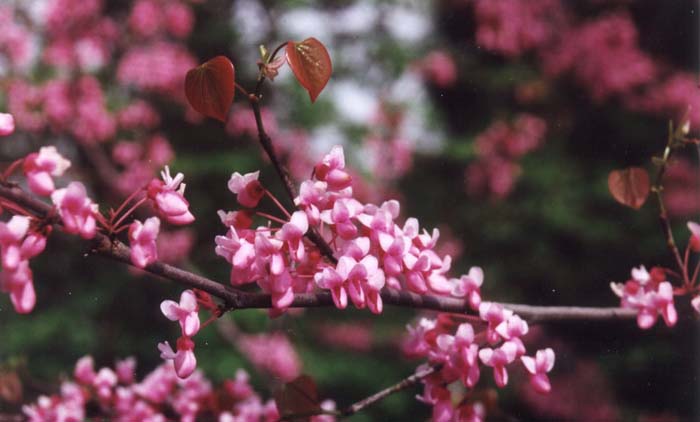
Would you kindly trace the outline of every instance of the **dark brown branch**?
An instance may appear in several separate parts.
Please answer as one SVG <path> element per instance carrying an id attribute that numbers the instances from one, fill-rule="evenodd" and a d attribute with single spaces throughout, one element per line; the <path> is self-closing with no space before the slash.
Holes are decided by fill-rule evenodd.
<path id="1" fill-rule="evenodd" d="M 155 262 L 143 270 L 190 288 L 197 288 L 223 300 L 227 309 L 273 308 L 271 298 L 268 294 L 244 292 L 204 277 L 161 262 Z M 633 319 L 636 315 L 635 310 L 609 307 L 598 308 L 590 307 L 558 307 L 534 306 L 519 304 L 501 303 L 505 307 L 532 322 L 563 321 L 595 321 Z M 464 299 L 424 295 L 403 291 L 384 290 L 381 294 L 384 303 L 395 306 L 455 313 L 473 313 Z M 14 202 L 32 212 L 40 219 L 52 215 L 52 207 L 44 202 L 14 186 L 0 185 L 0 196 Z M 93 240 L 93 251 L 98 254 L 131 266 L 130 249 L 120 241 L 111 239 L 105 235 L 98 233 Z M 296 294 L 291 306 L 297 308 L 330 307 L 335 306 L 330 293 L 325 292 Z M 59 224 L 58 220 L 50 222 Z"/>
<path id="2" fill-rule="evenodd" d="M 283 166 L 274 150 L 271 139 L 265 130 L 260 108 L 260 91 L 265 78 L 261 73 L 254 93 L 248 97 L 254 113 L 258 134 L 260 144 L 266 153 L 283 183 L 286 192 L 292 203 L 297 195 L 297 190 L 286 168 Z M 337 263 L 333 250 L 314 228 L 309 228 L 305 236 L 317 246 L 323 255 L 332 263 Z"/>

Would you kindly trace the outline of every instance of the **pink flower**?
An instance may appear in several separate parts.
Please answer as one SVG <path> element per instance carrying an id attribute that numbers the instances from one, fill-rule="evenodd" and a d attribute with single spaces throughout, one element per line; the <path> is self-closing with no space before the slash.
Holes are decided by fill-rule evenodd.
<path id="1" fill-rule="evenodd" d="M 498 387 L 502 388 L 508 383 L 508 374 L 505 366 L 514 361 L 517 356 L 518 346 L 514 342 L 506 341 L 499 349 L 484 348 L 479 351 L 479 357 L 485 365 L 493 367 L 494 375 L 494 379 Z"/>
<path id="2" fill-rule="evenodd" d="M 74 377 L 79 383 L 83 384 L 88 385 L 92 384 L 96 374 L 94 370 L 94 362 L 91 356 L 87 355 L 79 359 L 76 363 L 74 371 Z"/>
<path id="3" fill-rule="evenodd" d="M 136 359 L 133 357 L 129 357 L 122 360 L 118 360 L 115 365 L 116 369 L 116 373 L 119 381 L 124 384 L 132 384 L 135 379 L 135 375 Z"/>
<path id="4" fill-rule="evenodd" d="M 177 376 L 183 379 L 188 378 L 193 373 L 196 368 L 196 358 L 193 351 L 194 347 L 194 343 L 189 337 L 180 337 L 177 341 L 177 352 L 173 351 L 173 350 L 167 341 L 158 344 L 158 348 L 161 352 L 161 358 L 167 360 L 173 360 Z"/>
<path id="5" fill-rule="evenodd" d="M 115 373 L 109 368 L 102 368 L 95 376 L 92 382 L 93 387 L 96 389 L 99 399 L 106 402 L 112 397 L 112 389 L 117 383 L 117 377 Z"/>
<path id="6" fill-rule="evenodd" d="M 465 297 L 468 299 L 470 307 L 474 310 L 478 310 L 481 302 L 480 286 L 483 284 L 483 270 L 479 267 L 471 267 L 467 275 L 462 275 L 460 279 L 456 279 L 452 280 L 453 286 L 451 294 L 456 297 Z"/>
<path id="7" fill-rule="evenodd" d="M 522 356 L 521 360 L 527 371 L 531 374 L 530 381 L 533 387 L 537 392 L 545 394 L 550 392 L 551 388 L 550 382 L 547 373 L 550 372 L 554 365 L 555 361 L 555 356 L 554 351 L 550 348 L 537 351 L 535 358 L 527 356 Z"/>
<path id="8" fill-rule="evenodd" d="M 352 184 L 352 177 L 344 170 L 345 166 L 344 152 L 342 147 L 337 145 L 332 148 L 331 152 L 324 157 L 321 163 L 317 164 L 314 169 L 314 174 L 317 180 L 328 182 L 328 187 L 333 190 L 341 190 L 350 187 Z"/>
<path id="9" fill-rule="evenodd" d="M 28 180 L 28 184 L 31 190 L 36 194 L 45 196 L 51 194 L 55 189 L 52 177 L 57 177 L 62 175 L 65 171 L 71 165 L 70 161 L 59 154 L 54 146 L 49 146 L 40 148 L 38 153 L 29 154 L 25 159 L 23 165 L 24 172 Z"/>
<path id="10" fill-rule="evenodd" d="M 185 184 L 181 183 L 184 178 L 183 174 L 179 173 L 173 178 L 170 174 L 169 167 L 167 165 L 161 175 L 163 180 L 153 179 L 150 183 L 147 190 L 147 195 L 153 202 L 154 208 L 159 215 L 169 223 L 177 225 L 185 225 L 194 221 L 194 217 L 189 210 L 189 202 L 184 198 Z"/>
<path id="11" fill-rule="evenodd" d="M 291 255 L 297 260 L 303 260 L 305 253 L 305 248 L 302 240 L 304 235 L 308 230 L 308 221 L 306 213 L 302 211 L 297 211 L 292 214 L 289 222 L 284 224 L 281 229 L 275 235 L 276 238 L 287 243 Z"/>
<path id="12" fill-rule="evenodd" d="M 91 239 L 95 234 L 97 229 L 96 224 L 95 215 L 98 211 L 98 207 L 87 197 L 85 188 L 83 184 L 79 182 L 71 182 L 67 188 L 56 190 L 51 194 L 51 198 L 59 213 L 62 219 L 65 230 L 68 234 L 77 234 L 86 239 Z"/>
<path id="13" fill-rule="evenodd" d="M 237 195 L 237 199 L 240 204 L 245 207 L 252 208 L 256 207 L 261 199 L 264 195 L 265 191 L 258 179 L 259 175 L 259 171 L 242 175 L 237 172 L 233 173 L 228 183 L 228 187 L 231 192 Z"/>
<path id="14" fill-rule="evenodd" d="M 14 117 L 10 114 L 4 113 L 0 113 L 0 136 L 5 136 L 9 135 L 13 133 L 15 129 L 15 124 Z"/>
<path id="15" fill-rule="evenodd" d="M 184 290 L 181 295 L 179 304 L 171 300 L 166 300 L 161 303 L 161 311 L 170 321 L 179 321 L 183 336 L 190 337 L 194 336 L 199 330 L 200 326 L 200 322 L 198 314 L 198 306 L 195 294 L 192 290 Z"/>
<path id="16" fill-rule="evenodd" d="M 149 264 L 157 260 L 157 253 L 156 240 L 159 232 L 160 224 L 158 217 L 149 217 L 143 224 L 136 219 L 130 226 L 129 231 L 129 237 L 131 249 L 131 262 L 136 266 L 140 268 L 144 268 Z"/>
<path id="17" fill-rule="evenodd" d="M 255 367 L 283 380 L 284 381 L 290 381 L 300 375 L 302 371 L 302 364 L 300 359 L 292 344 L 287 336 L 279 332 L 268 334 L 247 335 L 239 337 L 238 342 L 241 351 L 251 362 Z"/>
<path id="18" fill-rule="evenodd" d="M 689 241 L 689 245 L 691 249 L 695 252 L 700 252 L 700 224 L 699 224 L 690 220 L 687 224 L 688 228 L 691 232 L 691 236 Z"/>

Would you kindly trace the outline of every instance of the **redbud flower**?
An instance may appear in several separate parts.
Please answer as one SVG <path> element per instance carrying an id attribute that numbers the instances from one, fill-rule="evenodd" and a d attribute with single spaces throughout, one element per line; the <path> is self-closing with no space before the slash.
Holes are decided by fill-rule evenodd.
<path id="1" fill-rule="evenodd" d="M 171 300 L 166 300 L 161 303 L 161 311 L 170 321 L 179 321 L 183 335 L 189 337 L 194 336 L 199 330 L 200 326 L 200 322 L 198 314 L 198 306 L 195 293 L 191 290 L 184 290 L 181 295 L 179 304 Z"/>
<path id="2" fill-rule="evenodd" d="M 233 173 L 228 183 L 228 187 L 231 192 L 237 195 L 237 199 L 240 204 L 245 207 L 252 208 L 256 207 L 264 195 L 265 191 L 260 182 L 258 181 L 259 171 L 242 175 L 237 172 Z"/>
<path id="3" fill-rule="evenodd" d="M 189 337 L 180 337 L 177 341 L 177 352 L 173 351 L 173 350 L 167 341 L 158 344 L 158 348 L 161 352 L 161 358 L 167 360 L 173 360 L 176 373 L 180 378 L 188 378 L 193 373 L 196 368 L 196 358 L 193 351 L 194 347 L 194 343 Z"/>
<path id="4" fill-rule="evenodd" d="M 131 262 L 136 266 L 140 268 L 144 268 L 149 264 L 157 260 L 157 255 L 156 240 L 159 232 L 160 224 L 160 220 L 156 217 L 152 217 L 147 219 L 144 223 L 136 220 L 130 225 L 129 232 L 129 237 L 131 249 Z"/>
<path id="5" fill-rule="evenodd" d="M 537 351 L 535 357 L 523 356 L 522 355 L 521 360 L 527 371 L 531 374 L 530 381 L 534 389 L 538 392 L 544 394 L 549 393 L 551 389 L 550 381 L 546 374 L 553 368 L 555 361 L 555 356 L 554 351 L 550 348 Z"/>
<path id="6" fill-rule="evenodd" d="M 25 236 L 29 228 L 30 221 L 29 217 L 23 216 L 13 216 L 8 223 L 0 222 L 0 253 L 2 260 L 2 268 L 6 271 L 14 271 L 22 260 L 21 249 L 22 240 Z"/>
<path id="7" fill-rule="evenodd" d="M 478 310 L 481 302 L 480 286 L 483 284 L 483 270 L 478 267 L 471 267 L 467 275 L 462 275 L 460 279 L 453 279 L 452 282 L 453 286 L 451 294 L 456 297 L 467 297 L 470 307 L 474 310 Z"/>
<path id="8" fill-rule="evenodd" d="M 290 252 L 295 259 L 300 261 L 304 258 L 305 250 L 302 239 L 308 228 L 308 221 L 306 213 L 302 211 L 297 211 L 292 214 L 289 222 L 284 224 L 281 230 L 276 233 L 275 237 L 283 241 L 287 242 Z"/>
<path id="9" fill-rule="evenodd" d="M 91 356 L 87 355 L 79 359 L 76 363 L 74 371 L 74 378 L 82 384 L 91 385 L 96 375 L 94 368 L 94 362 Z"/>
<path id="10" fill-rule="evenodd" d="M 86 190 L 83 184 L 79 182 L 71 182 L 67 188 L 56 190 L 51 194 L 51 198 L 61 217 L 64 225 L 65 231 L 70 234 L 77 234 L 86 239 L 94 237 L 96 230 L 96 224 L 95 215 L 98 211 L 98 207 L 87 197 Z"/>
<path id="11" fill-rule="evenodd" d="M 117 376 L 111 369 L 107 368 L 102 368 L 95 376 L 92 383 L 97 392 L 98 397 L 103 401 L 107 401 L 111 398 L 112 394 L 112 389 L 117 383 Z"/>
<path id="12" fill-rule="evenodd" d="M 514 342 L 506 341 L 499 349 L 484 348 L 479 351 L 479 357 L 485 365 L 493 367 L 494 375 L 494 379 L 498 387 L 503 388 L 508 383 L 508 374 L 505 366 L 510 363 L 513 362 L 517 355 L 518 347 Z"/>
<path id="13" fill-rule="evenodd" d="M 331 152 L 322 158 L 322 162 L 315 166 L 314 173 L 316 179 L 327 182 L 330 189 L 335 190 L 341 190 L 350 187 L 352 183 L 352 178 L 347 172 L 343 170 L 345 167 L 345 162 L 343 148 L 337 145 L 332 148 Z"/>
<path id="14" fill-rule="evenodd" d="M 14 117 L 10 114 L 4 113 L 0 113 L 0 136 L 5 136 L 9 135 L 13 133 L 15 129 L 15 124 Z"/>
<path id="15" fill-rule="evenodd" d="M 50 195 L 55 189 L 53 177 L 61 176 L 65 171 L 71 165 L 70 161 L 59 154 L 54 146 L 49 146 L 40 148 L 39 152 L 30 154 L 26 157 L 23 163 L 23 170 L 27 179 L 29 188 L 36 194 L 44 196 Z"/>
<path id="16" fill-rule="evenodd" d="M 700 252 L 700 224 L 692 221 L 688 221 L 687 226 L 691 233 L 689 244 L 690 248 L 695 252 Z"/>
<path id="17" fill-rule="evenodd" d="M 122 360 L 118 360 L 115 365 L 116 371 L 117 376 L 119 381 L 124 384 L 131 384 L 134 382 L 135 376 L 136 359 L 133 357 L 129 357 Z"/>
<path id="18" fill-rule="evenodd" d="M 150 183 L 147 190 L 147 195 L 153 202 L 154 208 L 159 215 L 169 223 L 177 225 L 185 225 L 194 221 L 194 217 L 189 210 L 189 202 L 184 198 L 185 184 L 181 183 L 184 178 L 183 174 L 179 173 L 173 178 L 170 174 L 169 166 L 165 166 L 165 170 L 161 172 L 162 181 L 154 178 Z"/>

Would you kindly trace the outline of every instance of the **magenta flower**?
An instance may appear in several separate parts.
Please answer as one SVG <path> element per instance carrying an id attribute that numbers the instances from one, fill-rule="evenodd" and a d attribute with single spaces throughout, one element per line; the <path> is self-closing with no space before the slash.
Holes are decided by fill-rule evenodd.
<path id="1" fill-rule="evenodd" d="M 306 213 L 302 211 L 297 211 L 292 214 L 289 222 L 283 225 L 281 230 L 276 233 L 276 238 L 286 242 L 288 246 L 290 254 L 297 260 L 299 261 L 303 259 L 305 254 L 305 249 L 302 239 L 304 235 L 308 230 L 308 221 Z"/>
<path id="2" fill-rule="evenodd" d="M 157 213 L 170 224 L 179 225 L 185 225 L 194 221 L 194 217 L 189 210 L 189 202 L 184 198 L 184 194 L 186 185 L 182 181 L 184 177 L 183 173 L 179 173 L 173 178 L 170 174 L 169 167 L 165 166 L 165 170 L 160 173 L 163 180 L 153 179 L 148 186 L 147 193 L 148 197 L 153 201 L 153 205 Z"/>
<path id="3" fill-rule="evenodd" d="M 245 207 L 250 208 L 256 207 L 264 195 L 265 191 L 258 179 L 259 175 L 259 171 L 242 175 L 237 172 L 233 173 L 228 183 L 228 187 L 231 192 L 237 195 L 237 199 L 240 204 Z"/>
<path id="4" fill-rule="evenodd" d="M 347 306 L 347 292 L 344 279 L 333 267 L 325 267 L 322 271 L 315 274 L 314 279 L 319 288 L 330 290 L 335 306 L 339 309 L 345 309 Z"/>
<path id="5" fill-rule="evenodd" d="M 192 290 L 184 290 L 181 295 L 179 304 L 171 300 L 166 300 L 162 302 L 160 307 L 163 314 L 170 320 L 179 322 L 183 336 L 192 337 L 199 331 L 200 326 L 200 322 L 198 314 L 198 306 L 195 294 Z"/>
<path id="6" fill-rule="evenodd" d="M 175 371 L 178 377 L 183 378 L 188 378 L 193 373 L 196 368 L 196 358 L 193 351 L 194 347 L 194 343 L 189 337 L 180 337 L 177 341 L 177 350 L 175 353 L 167 341 L 158 344 L 158 348 L 161 352 L 161 358 L 167 360 L 172 360 L 174 363 Z"/>
<path id="7" fill-rule="evenodd" d="M 14 117 L 10 114 L 4 113 L 0 113 L 0 136 L 5 136 L 9 135 L 13 133 L 15 129 L 15 124 Z"/>
<path id="8" fill-rule="evenodd" d="M 534 389 L 538 392 L 544 394 L 549 393 L 551 389 L 550 381 L 546 373 L 550 372 L 554 365 L 555 361 L 555 352 L 550 348 L 537 351 L 535 357 L 523 356 L 522 355 L 521 360 L 526 369 L 530 374 L 530 381 Z"/>
<path id="9" fill-rule="evenodd" d="M 30 269 L 28 260 L 42 252 L 46 245 L 46 238 L 38 233 L 27 233 L 30 226 L 30 218 L 23 216 L 13 216 L 8 223 L 0 222 L 0 260 L 3 270 L 0 274 L 0 291 L 9 293 L 15 310 L 19 313 L 30 313 L 36 303 L 36 296 L 32 279 L 32 273 Z"/>
<path id="10" fill-rule="evenodd" d="M 91 356 L 87 355 L 79 359 L 76 363 L 74 371 L 74 377 L 79 383 L 87 385 L 91 385 L 96 375 L 94 368 L 94 362 Z"/>
<path id="11" fill-rule="evenodd" d="M 466 297 L 472 310 L 478 310 L 481 302 L 481 298 L 480 287 L 483 282 L 483 270 L 479 267 L 471 267 L 467 275 L 462 275 L 460 279 L 451 279 L 453 286 L 451 294 L 456 297 Z"/>
<path id="12" fill-rule="evenodd" d="M 61 176 L 71 165 L 70 161 L 59 154 L 54 146 L 42 147 L 39 152 L 30 154 L 24 159 L 23 168 L 24 173 L 27 178 L 29 188 L 36 194 L 44 196 L 50 195 L 55 189 L 53 177 Z"/>
<path id="13" fill-rule="evenodd" d="M 86 190 L 83 184 L 79 182 L 71 182 L 67 188 L 56 190 L 51 194 L 51 198 L 61 217 L 64 225 L 65 231 L 70 234 L 77 234 L 86 239 L 91 239 L 95 234 L 97 229 L 96 224 L 95 215 L 98 211 L 98 207 L 87 197 Z"/>
<path id="14" fill-rule="evenodd" d="M 356 200 L 351 198 L 349 199 L 340 199 L 336 200 L 331 210 L 325 210 L 320 213 L 320 217 L 322 221 L 330 225 L 334 225 L 336 231 L 342 239 L 352 239 L 356 237 L 357 233 L 357 228 L 351 220 L 357 216 L 363 210 L 363 206 Z"/>
<path id="15" fill-rule="evenodd" d="M 331 150 L 314 169 L 314 175 L 318 180 L 327 182 L 329 188 L 333 190 L 341 190 L 350 187 L 352 183 L 352 177 L 344 170 L 345 166 L 343 147 L 335 145 Z"/>
<path id="16" fill-rule="evenodd" d="M 488 366 L 493 367 L 494 379 L 498 387 L 503 388 L 508 383 L 508 375 L 506 365 L 511 363 L 516 359 L 518 352 L 518 346 L 515 342 L 507 341 L 498 349 L 484 348 L 479 351 L 479 357 L 484 364 Z"/>
<path id="17" fill-rule="evenodd" d="M 136 266 L 140 268 L 144 268 L 149 264 L 157 260 L 157 253 L 156 240 L 159 232 L 160 224 L 158 217 L 150 217 L 143 223 L 137 220 L 130 225 L 129 232 L 129 237 L 131 249 L 131 262 Z"/>

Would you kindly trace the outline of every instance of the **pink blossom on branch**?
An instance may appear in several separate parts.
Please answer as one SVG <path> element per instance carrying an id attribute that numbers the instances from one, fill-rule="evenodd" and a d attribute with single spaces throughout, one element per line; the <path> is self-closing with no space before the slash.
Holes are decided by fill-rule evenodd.
<path id="1" fill-rule="evenodd" d="M 242 175 L 237 172 L 233 173 L 228 183 L 228 187 L 231 192 L 237 195 L 237 200 L 242 206 L 250 208 L 255 208 L 264 195 L 265 191 L 260 182 L 258 181 L 259 171 Z"/>
<path id="2" fill-rule="evenodd" d="M 554 351 L 550 348 L 542 350 L 538 350 L 535 357 L 526 356 L 522 356 L 521 360 L 527 371 L 531 374 L 530 379 L 532 386 L 537 392 L 545 394 L 551 390 L 550 380 L 546 374 L 552 370 L 555 360 L 555 356 Z"/>
<path id="3" fill-rule="evenodd" d="M 192 290 L 186 290 L 182 292 L 179 304 L 171 300 L 166 300 L 162 302 L 160 307 L 163 314 L 170 320 L 179 322 L 183 336 L 192 337 L 199 331 L 200 326 L 200 322 L 198 314 L 198 306 L 196 296 Z"/>
<path id="4" fill-rule="evenodd" d="M 28 182 L 29 187 L 34 193 L 44 196 L 50 195 L 55 189 L 53 177 L 60 177 L 70 167 L 71 162 L 59 154 L 54 146 L 49 146 L 40 148 L 39 152 L 30 154 L 25 159 L 23 165 L 23 170 Z"/>
<path id="5" fill-rule="evenodd" d="M 132 223 L 129 228 L 129 236 L 131 251 L 131 262 L 139 268 L 143 268 L 158 259 L 156 242 L 160 227 L 160 220 L 156 217 L 150 217 L 143 223 L 137 220 Z"/>
<path id="6" fill-rule="evenodd" d="M 33 284 L 32 273 L 29 267 L 29 259 L 41 253 L 46 245 L 46 239 L 43 235 L 29 231 L 30 227 L 30 221 L 29 217 L 15 215 L 7 222 L 0 222 L 0 250 L 1 262 L 3 271 L 0 275 L 0 290 L 10 294 L 10 298 L 16 312 L 24 314 L 31 312 L 36 302 L 36 296 Z"/>
<path id="7" fill-rule="evenodd" d="M 51 194 L 51 198 L 59 213 L 62 219 L 65 231 L 70 234 L 77 234 L 86 239 L 91 239 L 96 234 L 96 220 L 95 216 L 98 211 L 98 206 L 91 201 L 87 196 L 86 190 L 83 184 L 79 182 L 71 182 L 67 188 L 56 190 Z"/>
<path id="8" fill-rule="evenodd" d="M 180 172 L 173 178 L 167 165 L 164 170 L 161 174 L 163 180 L 153 179 L 150 183 L 147 189 L 147 197 L 152 200 L 153 206 L 161 218 L 174 225 L 184 225 L 189 224 L 194 221 L 194 217 L 189 210 L 189 202 L 184 198 L 184 194 L 186 185 L 182 182 L 185 176 Z"/>
<path id="9" fill-rule="evenodd" d="M 623 284 L 611 282 L 610 286 L 613 291 L 621 300 L 621 307 L 636 309 L 638 313 L 637 324 L 642 329 L 651 328 L 656 322 L 660 314 L 667 326 L 672 327 L 677 321 L 677 312 L 674 305 L 674 293 L 672 284 L 665 280 L 665 272 L 659 268 L 652 268 L 652 272 L 648 272 L 643 265 L 638 268 L 633 268 L 631 273 L 632 278 Z"/>

